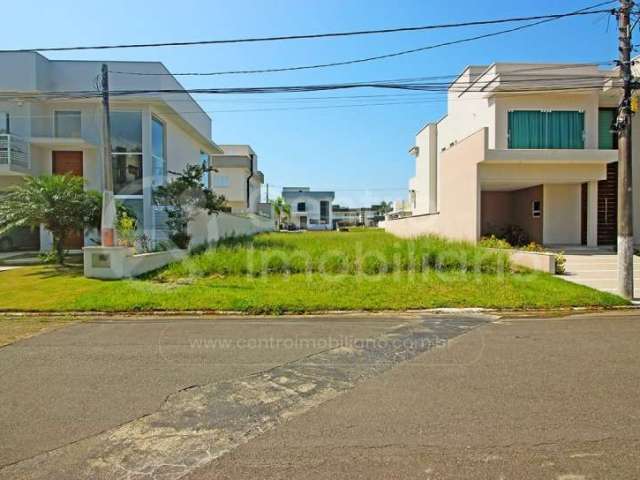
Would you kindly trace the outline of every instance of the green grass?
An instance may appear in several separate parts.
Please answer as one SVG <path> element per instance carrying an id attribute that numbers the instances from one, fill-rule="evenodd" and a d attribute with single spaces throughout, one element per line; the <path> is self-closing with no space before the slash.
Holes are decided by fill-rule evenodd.
<path id="1" fill-rule="evenodd" d="M 368 275 L 397 272 L 450 271 L 470 270 L 485 273 L 493 273 L 504 270 L 508 264 L 507 256 L 502 253 L 487 251 L 466 242 L 450 241 L 432 235 L 412 240 L 402 240 L 378 229 L 360 229 L 352 232 L 337 232 L 273 233 L 222 241 L 214 248 L 190 257 L 183 262 L 170 266 L 157 277 L 162 280 L 174 280 L 187 277 L 204 277 L 214 275 L 254 275 L 294 273 L 363 274 Z"/>
<path id="2" fill-rule="evenodd" d="M 502 309 L 554 309 L 568 307 L 608 307 L 628 304 L 623 298 L 567 282 L 543 273 L 499 271 L 489 262 L 504 260 L 467 244 L 447 242 L 433 237 L 404 242 L 379 231 L 342 233 L 271 234 L 258 236 L 254 241 L 245 239 L 227 242 L 217 250 L 194 256 L 142 280 L 104 281 L 84 278 L 80 269 L 48 266 L 27 267 L 0 273 L 0 310 L 63 311 L 120 311 L 183 310 L 238 311 L 254 313 L 314 312 L 332 310 L 397 310 L 445 307 L 480 307 Z M 285 268 L 275 271 L 248 268 L 248 262 L 262 262 L 261 254 L 274 250 L 287 253 Z M 323 254 L 340 250 L 345 259 L 341 273 L 322 273 Z M 360 252 L 378 251 L 378 265 L 388 269 L 386 273 L 368 274 Z M 434 263 L 443 269 L 426 268 L 431 264 L 413 261 L 420 258 L 418 252 L 431 258 L 451 257 L 452 261 Z M 281 273 L 298 269 L 291 257 L 301 256 L 300 251 L 305 255 L 305 273 Z M 463 272 L 459 269 L 468 262 L 467 257 L 478 261 L 478 271 Z"/>

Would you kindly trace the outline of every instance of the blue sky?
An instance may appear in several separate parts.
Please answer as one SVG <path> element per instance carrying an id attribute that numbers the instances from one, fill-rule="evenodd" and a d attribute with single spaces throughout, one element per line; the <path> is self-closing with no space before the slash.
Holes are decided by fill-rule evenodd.
<path id="1" fill-rule="evenodd" d="M 250 143 L 256 151 L 273 197 L 284 184 L 336 190 L 336 201 L 342 204 L 362 205 L 404 197 L 408 180 L 414 173 L 414 161 L 407 153 L 420 126 L 441 116 L 447 110 L 442 95 L 363 90 L 342 92 L 249 96 L 199 97 L 201 104 L 213 119 L 213 139 L 218 143 Z M 590 6 L 590 1 L 499 0 L 495 1 L 462 0 L 458 2 L 406 0 L 384 1 L 326 0 L 142 1 L 109 0 L 107 9 L 99 9 L 100 2 L 58 1 L 54 2 L 36 1 L 13 2 L 4 17 L 17 20 L 3 23 L 3 48 L 29 48 L 39 46 L 177 41 L 381 28 L 563 12 Z M 180 79 L 187 88 L 284 85 L 345 82 L 456 74 L 466 65 L 506 61 L 578 62 L 611 60 L 617 57 L 615 19 L 601 16 L 565 19 L 507 35 L 371 63 L 309 71 L 222 77 L 184 77 Z M 500 25 L 473 28 L 333 39 L 231 45 L 75 52 L 63 52 L 46 56 L 57 59 L 160 60 L 172 71 L 209 71 L 290 66 L 347 60 L 422 46 L 506 28 Z M 360 95 L 401 94 L 407 97 L 356 99 L 312 99 L 308 98 Z M 400 101 L 405 104 L 340 108 L 302 108 L 381 102 Z M 28 25 L 16 19 L 29 18 Z M 219 110 L 245 110 L 240 112 L 223 112 Z M 270 111 L 245 111 L 277 108 Z"/>

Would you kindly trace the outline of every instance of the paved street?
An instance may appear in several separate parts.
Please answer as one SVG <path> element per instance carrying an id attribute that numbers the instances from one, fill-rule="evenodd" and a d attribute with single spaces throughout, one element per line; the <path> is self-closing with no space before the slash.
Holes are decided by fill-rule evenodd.
<path id="1" fill-rule="evenodd" d="M 1 376 L 0 453 L 4 466 L 0 478 L 180 478 L 199 479 L 274 478 L 551 478 L 561 480 L 601 478 L 637 478 L 640 474 L 640 403 L 640 316 L 627 312 L 544 319 L 493 319 L 476 316 L 379 315 L 305 318 L 229 318 L 213 320 L 164 319 L 100 321 L 71 326 L 0 349 Z"/>

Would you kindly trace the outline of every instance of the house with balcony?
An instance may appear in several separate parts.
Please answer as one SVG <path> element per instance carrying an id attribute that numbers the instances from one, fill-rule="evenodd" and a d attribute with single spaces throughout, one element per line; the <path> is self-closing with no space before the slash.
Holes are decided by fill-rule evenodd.
<path id="1" fill-rule="evenodd" d="M 601 70 L 597 65 L 496 63 L 491 65 L 469 66 L 449 85 L 447 97 L 447 114 L 438 121 L 426 124 L 416 135 L 416 143 L 409 151 L 415 158 L 415 175 L 409 182 L 408 204 L 411 210 L 411 216 L 384 222 L 386 230 L 402 236 L 414 236 L 431 233 L 475 242 L 483 236 L 517 229 L 529 240 L 548 245 L 595 246 L 616 244 L 617 179 L 617 137 L 613 129 L 620 92 L 617 70 Z M 634 225 L 640 241 L 639 175 L 634 180 Z M 638 164 L 640 146 L 636 141 L 633 149 L 634 165 Z M 640 129 L 636 122 L 633 129 L 635 138 Z"/>
<path id="2" fill-rule="evenodd" d="M 335 193 L 331 191 L 313 191 L 308 187 L 284 187 L 282 190 L 282 197 L 291 207 L 291 215 L 290 222 L 300 229 L 305 230 L 332 230 L 334 227 L 332 206 L 335 197 Z"/>
<path id="3" fill-rule="evenodd" d="M 258 157 L 254 150 L 248 145 L 236 145 L 220 144 L 222 153 L 211 155 L 211 165 L 214 169 L 209 177 L 210 187 L 215 193 L 223 195 L 231 209 L 232 213 L 260 213 L 261 188 L 264 183 L 264 175 L 258 168 Z"/>
<path id="4" fill-rule="evenodd" d="M 167 182 L 170 171 L 180 171 L 188 164 L 207 163 L 210 155 L 223 152 L 211 139 L 211 119 L 160 62 L 116 62 L 51 60 L 37 53 L 20 53 L 0 52 L 0 138 L 0 191 L 21 182 L 26 175 L 54 174 L 69 174 L 83 176 L 87 189 L 103 190 L 102 125 L 101 98 L 88 94 L 96 91 L 96 82 L 103 63 L 107 63 L 110 73 L 110 90 L 115 93 L 111 98 L 111 134 L 114 193 L 117 201 L 127 204 L 136 214 L 139 228 L 154 242 L 167 238 L 164 209 L 153 202 L 153 189 Z M 69 249 L 97 243 L 96 232 L 86 232 L 70 242 Z M 49 233 L 42 229 L 34 234 L 41 249 L 49 249 L 51 241 Z M 117 95 L 122 90 L 135 92 L 127 95 Z M 160 90 L 173 90 L 167 94 Z"/>

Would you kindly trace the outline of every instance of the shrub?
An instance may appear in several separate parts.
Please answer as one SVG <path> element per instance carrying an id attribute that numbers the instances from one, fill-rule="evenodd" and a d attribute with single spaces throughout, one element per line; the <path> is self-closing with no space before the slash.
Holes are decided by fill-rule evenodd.
<path id="1" fill-rule="evenodd" d="M 510 249 L 513 247 L 506 240 L 499 238 L 492 234 L 491 236 L 487 237 L 482 237 L 478 243 L 479 247 L 489 248 L 506 249 Z"/>
<path id="2" fill-rule="evenodd" d="M 556 254 L 555 259 L 556 271 L 555 273 L 559 275 L 566 273 L 566 258 L 564 254 L 564 252 L 559 252 L 561 253 Z"/>

